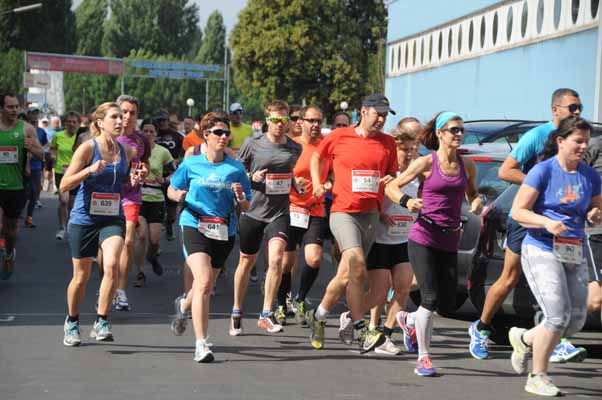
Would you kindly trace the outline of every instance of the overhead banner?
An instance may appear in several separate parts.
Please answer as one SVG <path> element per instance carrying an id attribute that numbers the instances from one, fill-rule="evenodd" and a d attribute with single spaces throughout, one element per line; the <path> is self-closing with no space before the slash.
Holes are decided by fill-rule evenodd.
<path id="1" fill-rule="evenodd" d="M 36 88 L 49 89 L 51 85 L 50 78 L 49 74 L 41 74 L 27 73 L 27 72 L 23 74 L 24 80 L 23 86 L 27 88 Z"/>
<path id="2" fill-rule="evenodd" d="M 26 52 L 26 66 L 27 70 L 36 69 L 40 70 L 57 71 L 77 73 L 87 73 L 107 75 L 122 75 L 123 71 L 123 61 L 119 59 L 97 57 L 69 56 L 48 53 Z"/>
<path id="3" fill-rule="evenodd" d="M 127 68 L 126 75 L 132 77 L 163 78 L 188 79 L 223 79 L 223 66 L 219 65 L 212 65 L 190 64 L 167 62 L 159 62 L 144 60 L 126 60 Z"/>

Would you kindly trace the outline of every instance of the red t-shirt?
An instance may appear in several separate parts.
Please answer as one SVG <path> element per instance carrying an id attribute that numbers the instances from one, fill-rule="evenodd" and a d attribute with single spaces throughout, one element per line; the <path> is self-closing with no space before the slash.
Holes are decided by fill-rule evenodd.
<path id="1" fill-rule="evenodd" d="M 302 152 L 295 165 L 293 172 L 295 177 L 304 177 L 307 181 L 306 190 L 305 194 L 300 195 L 293 189 L 291 189 L 290 196 L 290 201 L 291 205 L 298 206 L 309 210 L 311 216 L 321 217 L 325 217 L 324 196 L 317 198 L 312 195 L 313 189 L 310 171 L 310 160 L 318 148 L 319 144 L 324 140 L 321 136 L 315 143 L 305 144 L 300 136 L 292 139 L 303 147 Z M 320 176 L 321 183 L 326 180 L 330 166 L 329 160 L 325 160 L 323 164 Z"/>
<path id="2" fill-rule="evenodd" d="M 387 174 L 394 176 L 399 169 L 396 152 L 396 145 L 392 136 L 379 132 L 375 135 L 364 138 L 355 132 L 355 126 L 336 129 L 323 139 L 316 151 L 323 160 L 332 159 L 332 166 L 334 173 L 333 202 L 331 211 L 353 213 L 363 212 L 379 208 L 384 195 L 384 185 L 378 181 Z"/>

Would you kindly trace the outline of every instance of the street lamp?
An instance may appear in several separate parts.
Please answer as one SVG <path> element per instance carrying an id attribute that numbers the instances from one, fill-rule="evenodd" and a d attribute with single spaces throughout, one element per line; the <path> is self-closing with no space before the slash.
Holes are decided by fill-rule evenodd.
<path id="1" fill-rule="evenodd" d="M 345 112 L 348 108 L 348 103 L 346 101 L 342 101 L 340 104 L 340 106 L 341 110 Z"/>
<path id="2" fill-rule="evenodd" d="M 42 7 L 42 3 L 36 3 L 34 4 L 28 5 L 15 8 L 5 11 L 0 12 L 0 15 L 11 14 L 15 14 L 34 10 Z"/>
<path id="3" fill-rule="evenodd" d="M 188 115 L 191 116 L 192 116 L 192 108 L 195 104 L 195 103 L 194 99 L 190 98 L 189 97 L 186 101 L 186 103 L 189 109 Z"/>

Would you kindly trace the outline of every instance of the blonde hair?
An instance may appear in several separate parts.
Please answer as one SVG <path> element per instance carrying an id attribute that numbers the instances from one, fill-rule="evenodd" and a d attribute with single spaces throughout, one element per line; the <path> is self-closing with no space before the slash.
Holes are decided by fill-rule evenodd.
<path id="1" fill-rule="evenodd" d="M 286 114 L 288 114 L 290 110 L 288 103 L 282 100 L 275 100 L 270 103 L 267 104 L 265 108 L 265 113 L 266 117 L 269 116 L 270 112 L 286 112 Z"/>
<path id="2" fill-rule="evenodd" d="M 105 102 L 97 107 L 94 111 L 92 115 L 92 120 L 90 126 L 90 133 L 92 137 L 97 137 L 101 135 L 101 129 L 98 124 L 98 120 L 102 120 L 106 115 L 109 109 L 114 108 L 120 108 L 118 104 L 114 102 Z"/>

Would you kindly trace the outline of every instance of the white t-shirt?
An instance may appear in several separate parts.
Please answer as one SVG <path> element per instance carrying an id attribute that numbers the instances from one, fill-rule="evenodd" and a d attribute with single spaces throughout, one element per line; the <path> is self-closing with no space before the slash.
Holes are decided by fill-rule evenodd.
<path id="1" fill-rule="evenodd" d="M 412 223 L 417 219 L 417 214 L 412 214 L 405 208 L 396 203 L 394 203 L 385 196 L 383 204 L 382 212 L 388 215 L 396 222 L 395 226 L 390 226 L 386 225 L 379 220 L 376 229 L 376 237 L 375 242 L 381 244 L 399 244 L 408 242 L 408 236 Z M 402 192 L 416 199 L 420 181 L 416 179 L 401 188 Z"/>

